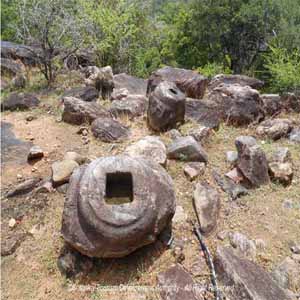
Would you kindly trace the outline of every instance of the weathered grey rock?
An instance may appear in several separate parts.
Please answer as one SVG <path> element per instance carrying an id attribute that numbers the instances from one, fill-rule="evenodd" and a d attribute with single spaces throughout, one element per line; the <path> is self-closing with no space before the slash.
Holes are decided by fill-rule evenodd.
<path id="1" fill-rule="evenodd" d="M 0 88 L 1 92 L 9 88 L 10 85 L 8 81 L 2 78 L 0 78 Z"/>
<path id="2" fill-rule="evenodd" d="M 188 132 L 188 135 L 192 136 L 197 141 L 203 143 L 207 142 L 212 132 L 212 129 L 208 127 L 199 125 L 201 126 L 197 126 L 199 127 L 194 128 Z"/>
<path id="3" fill-rule="evenodd" d="M 226 160 L 229 164 L 234 166 L 236 163 L 238 159 L 238 153 L 235 151 L 227 151 L 226 154 Z"/>
<path id="4" fill-rule="evenodd" d="M 195 284 L 190 274 L 184 270 L 183 266 L 177 264 L 170 268 L 165 271 L 158 274 L 157 278 L 160 289 L 160 293 L 163 300 L 199 300 L 204 299 L 197 292 L 195 288 Z"/>
<path id="5" fill-rule="evenodd" d="M 4 238 L 2 234 L 1 241 L 1 256 L 7 256 L 13 254 L 25 239 L 26 237 L 26 233 L 22 232 L 12 232 L 14 233 L 10 234 L 5 237 Z"/>
<path id="6" fill-rule="evenodd" d="M 245 125 L 262 120 L 264 117 L 263 105 L 258 91 L 247 86 L 243 86 L 236 84 L 222 84 L 211 90 L 208 95 L 208 99 L 214 102 L 217 106 L 215 113 L 221 115 L 221 118 L 226 122 L 230 124 L 238 126 L 241 125 Z"/>
<path id="7" fill-rule="evenodd" d="M 282 103 L 286 111 L 290 112 L 291 111 L 297 112 L 300 113 L 300 95 L 298 94 L 299 95 L 292 93 L 284 93 L 281 98 Z"/>
<path id="8" fill-rule="evenodd" d="M 211 129 L 218 130 L 221 122 L 223 118 L 223 113 L 222 111 L 217 104 L 212 101 L 203 100 L 199 101 L 200 100 L 187 99 L 186 104 L 186 117 L 200 124 L 201 125 Z"/>
<path id="9" fill-rule="evenodd" d="M 300 143 L 300 127 L 296 127 L 298 128 L 294 128 L 290 133 L 289 136 L 289 140 L 296 143 Z"/>
<path id="10" fill-rule="evenodd" d="M 185 103 L 186 99 L 184 94 L 178 89 L 174 83 L 166 82 L 161 82 L 154 91 L 150 94 L 147 116 L 148 125 L 154 130 L 159 131 L 165 131 L 172 128 L 176 127 L 177 123 L 183 123 L 185 115 Z"/>
<path id="11" fill-rule="evenodd" d="M 240 136 L 235 140 L 235 144 L 238 152 L 238 158 L 237 167 L 239 171 L 240 171 L 250 184 L 251 186 L 256 187 L 269 183 L 268 166 L 267 159 L 265 154 L 256 141 L 253 137 L 247 136 Z"/>
<path id="12" fill-rule="evenodd" d="M 204 95 L 208 82 L 207 78 L 195 71 L 189 70 L 170 67 L 166 66 L 152 73 L 148 81 L 147 91 L 147 95 L 150 95 L 162 81 L 166 81 L 175 83 L 178 88 L 184 93 L 185 93 L 187 97 L 198 99 L 202 99 Z"/>
<path id="13" fill-rule="evenodd" d="M 271 119 L 263 122 L 257 127 L 256 132 L 259 136 L 265 136 L 274 140 L 277 140 L 283 137 L 287 137 L 290 131 L 292 130 L 293 126 L 291 121 L 287 119 Z"/>
<path id="14" fill-rule="evenodd" d="M 175 226 L 179 224 L 183 224 L 187 222 L 188 216 L 184 210 L 184 208 L 183 207 L 178 205 L 177 207 L 176 205 L 176 208 L 174 216 L 172 220 L 172 224 L 175 224 Z"/>
<path id="15" fill-rule="evenodd" d="M 272 180 L 273 181 L 278 182 L 286 186 L 291 184 L 293 177 L 293 172 L 291 163 L 286 162 L 286 163 L 275 162 L 271 162 L 269 165 L 269 173 Z"/>
<path id="16" fill-rule="evenodd" d="M 190 136 L 185 136 L 187 137 L 182 137 L 175 140 L 171 143 L 167 149 L 167 155 L 169 159 L 175 159 L 185 161 L 195 161 L 207 163 L 208 159 L 208 157 L 205 151 L 200 144 L 196 142 L 194 138 Z"/>
<path id="17" fill-rule="evenodd" d="M 65 97 L 63 100 L 63 107 L 62 120 L 67 123 L 78 125 L 85 123 L 92 123 L 96 119 L 102 117 L 102 118 L 106 117 L 110 117 L 110 113 L 104 108 L 95 102 L 88 102 L 72 97 Z"/>
<path id="18" fill-rule="evenodd" d="M 229 171 L 230 172 L 225 173 L 225 177 L 230 179 L 231 180 L 236 183 L 242 183 L 244 181 L 244 177 L 238 168 L 237 169 L 236 167 Z"/>
<path id="19" fill-rule="evenodd" d="M 129 94 L 129 91 L 125 88 L 122 88 L 118 89 L 114 89 L 111 95 L 110 101 L 119 100 L 125 99 Z"/>
<path id="20" fill-rule="evenodd" d="M 63 214 L 62 233 L 64 238 L 68 244 L 83 254 L 92 257 L 122 257 L 145 245 L 154 242 L 159 233 L 170 223 L 175 211 L 175 195 L 171 178 L 161 166 L 151 161 L 140 158 L 132 158 L 128 156 L 113 156 L 96 159 L 86 166 L 76 169 L 71 179 Z"/>
<path id="21" fill-rule="evenodd" d="M 171 130 L 167 132 L 168 137 L 169 137 L 173 140 L 177 139 L 178 138 L 182 137 L 181 133 L 176 129 L 171 129 Z"/>
<path id="22" fill-rule="evenodd" d="M 205 167 L 205 163 L 197 162 L 191 162 L 186 164 L 185 163 L 184 169 L 184 173 L 187 178 L 191 181 L 195 180 L 197 177 L 204 174 L 206 166 Z"/>
<path id="23" fill-rule="evenodd" d="M 218 192 L 213 188 L 207 184 L 198 183 L 194 191 L 193 199 L 193 203 L 196 211 L 199 218 L 200 228 L 201 232 L 205 235 L 209 235 L 213 231 L 214 231 L 217 225 L 218 218 L 221 205 L 220 198 Z"/>
<path id="24" fill-rule="evenodd" d="M 264 82 L 258 79 L 251 77 L 243 75 L 235 75 L 217 74 L 219 75 L 214 76 L 210 82 L 207 89 L 211 90 L 213 89 L 221 84 L 237 84 L 243 86 L 249 86 L 254 89 L 259 89 L 263 87 L 264 86 Z"/>
<path id="25" fill-rule="evenodd" d="M 236 183 L 228 177 L 219 175 L 216 171 L 213 171 L 213 176 L 216 182 L 221 188 L 221 189 L 229 195 L 232 200 L 235 200 L 240 197 L 248 194 L 249 193 L 248 190 L 241 185 Z"/>
<path id="26" fill-rule="evenodd" d="M 87 158 L 81 155 L 76 152 L 71 151 L 67 151 L 69 152 L 66 152 L 64 156 L 64 160 L 72 160 L 76 162 L 80 165 L 85 163 L 87 160 Z"/>
<path id="27" fill-rule="evenodd" d="M 291 153 L 287 147 L 278 147 L 272 154 L 271 158 L 268 160 L 271 162 L 277 162 L 281 163 L 292 162 L 292 160 Z"/>
<path id="28" fill-rule="evenodd" d="M 277 266 L 276 266 L 272 273 L 273 277 L 282 288 L 293 290 L 296 290 L 300 288 L 300 263 L 294 260 L 289 257 L 287 257 Z"/>
<path id="29" fill-rule="evenodd" d="M 69 181 L 69 179 L 75 169 L 79 166 L 78 163 L 73 160 L 61 160 L 63 161 L 58 161 L 53 163 L 51 169 L 52 167 L 52 180 L 54 185 L 60 185 Z"/>
<path id="30" fill-rule="evenodd" d="M 146 80 L 129 75 L 125 73 L 121 73 L 121 74 L 114 75 L 113 79 L 114 81 L 115 90 L 124 88 L 128 90 L 129 94 L 140 95 L 146 95 L 147 85 L 147 80 Z"/>
<path id="31" fill-rule="evenodd" d="M 144 157 L 144 158 L 152 160 L 157 163 L 163 166 L 165 166 L 167 161 L 166 148 L 164 144 L 160 138 L 156 136 L 147 136 L 142 139 L 131 145 L 126 148 L 124 153 L 133 157 Z"/>
<path id="32" fill-rule="evenodd" d="M 239 254 L 249 258 L 254 259 L 256 255 L 256 245 L 254 241 L 247 238 L 245 235 L 238 232 L 230 232 L 228 236 L 231 244 L 237 251 Z"/>
<path id="33" fill-rule="evenodd" d="M 37 107 L 40 103 L 40 101 L 37 97 L 32 94 L 24 93 L 12 93 L 6 98 L 5 98 L 1 104 L 1 109 L 4 110 L 12 110 L 10 111 L 19 110 L 26 110 Z"/>
<path id="34" fill-rule="evenodd" d="M 267 115 L 272 116 L 280 112 L 282 108 L 282 104 L 281 97 L 279 94 L 262 94 L 261 97 L 263 104 L 264 110 L 266 114 Z"/>
<path id="35" fill-rule="evenodd" d="M 111 142 L 121 142 L 128 138 L 130 134 L 130 133 L 129 129 L 117 121 L 110 118 L 97 118 L 91 125 L 91 130 L 94 136 L 101 141 L 110 143 Z"/>
<path id="36" fill-rule="evenodd" d="M 120 101 L 120 100 L 113 100 L 109 110 L 113 116 L 117 117 L 123 115 L 125 115 L 131 118 L 132 118 L 143 115 L 146 112 L 148 104 L 148 100 L 145 96 L 139 95 L 130 95 L 125 98 Z"/>
<path id="37" fill-rule="evenodd" d="M 37 177 L 33 177 L 33 178 L 28 179 L 21 183 L 16 185 L 12 190 L 8 191 L 6 195 L 5 195 L 7 198 L 12 197 L 23 195 L 28 193 L 38 186 L 41 181 L 41 178 Z"/>
<path id="38" fill-rule="evenodd" d="M 238 257 L 234 254 L 233 249 L 224 247 L 219 247 L 216 252 L 216 256 L 214 261 L 218 278 L 223 285 L 226 286 L 226 296 L 231 299 L 240 300 L 279 300 L 277 299 L 286 300 L 291 299 L 289 295 L 285 292 L 265 270 L 250 260 Z"/>
<path id="39" fill-rule="evenodd" d="M 113 91 L 114 87 L 114 81 L 112 69 L 110 66 L 99 68 L 95 66 L 89 66 L 85 68 L 85 78 L 86 76 L 85 83 L 88 87 L 89 86 L 95 87 L 99 92 L 100 96 L 104 99 L 110 99 L 112 91 Z"/>
<path id="40" fill-rule="evenodd" d="M 87 86 L 85 87 L 79 87 L 73 88 L 65 92 L 62 97 L 72 97 L 88 102 L 92 101 L 96 101 L 99 96 L 99 92 L 95 87 L 91 86 Z"/>
<path id="41" fill-rule="evenodd" d="M 11 84 L 13 88 L 18 89 L 25 88 L 26 86 L 26 78 L 23 74 L 19 74 L 17 75 L 12 79 Z"/>
<path id="42" fill-rule="evenodd" d="M 0 66 L 1 64 L 1 74 L 6 73 L 4 74 L 14 76 L 18 74 L 19 74 L 23 71 L 22 64 L 19 63 L 14 60 L 7 58 L 5 58 L 1 57 Z"/>
<path id="43" fill-rule="evenodd" d="M 31 147 L 28 154 L 28 158 L 29 162 L 30 160 L 39 159 L 43 157 L 44 155 L 44 153 L 40 146 L 36 146 L 38 145 Z"/>
<path id="44" fill-rule="evenodd" d="M 69 183 L 65 183 L 61 185 L 56 188 L 57 191 L 62 194 L 66 194 L 68 190 L 69 186 Z"/>

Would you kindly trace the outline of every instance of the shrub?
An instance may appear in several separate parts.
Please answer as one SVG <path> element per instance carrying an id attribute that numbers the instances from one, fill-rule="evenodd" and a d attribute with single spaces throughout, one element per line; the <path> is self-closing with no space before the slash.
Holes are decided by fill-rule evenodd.
<path id="1" fill-rule="evenodd" d="M 224 65 L 218 63 L 212 62 L 214 63 L 207 63 L 205 66 L 201 67 L 200 67 L 196 70 L 203 75 L 204 75 L 210 79 L 216 75 L 219 74 L 231 74 L 232 72 L 228 67 L 224 67 Z"/>

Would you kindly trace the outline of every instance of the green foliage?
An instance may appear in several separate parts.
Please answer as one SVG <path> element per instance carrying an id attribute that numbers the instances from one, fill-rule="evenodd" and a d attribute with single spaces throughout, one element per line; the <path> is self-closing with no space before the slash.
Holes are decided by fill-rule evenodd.
<path id="1" fill-rule="evenodd" d="M 214 63 L 208 63 L 204 66 L 203 67 L 199 67 L 197 70 L 199 73 L 204 75 L 210 79 L 216 75 L 219 74 L 231 74 L 232 72 L 230 68 L 226 67 L 224 67 L 224 65 L 218 63 L 212 62 Z"/>
<path id="2" fill-rule="evenodd" d="M 17 41 L 16 40 L 16 31 L 14 27 L 16 27 L 13 25 L 17 24 L 18 20 L 19 20 L 19 16 L 17 12 L 17 0 L 1 0 L 1 40 Z"/>
<path id="3" fill-rule="evenodd" d="M 300 91 L 300 53 L 299 48 L 290 53 L 286 49 L 272 46 L 270 46 L 270 53 L 266 57 L 266 67 L 269 71 L 271 75 L 271 81 L 270 79 L 271 86 L 274 90 L 279 92 L 288 91 Z"/>

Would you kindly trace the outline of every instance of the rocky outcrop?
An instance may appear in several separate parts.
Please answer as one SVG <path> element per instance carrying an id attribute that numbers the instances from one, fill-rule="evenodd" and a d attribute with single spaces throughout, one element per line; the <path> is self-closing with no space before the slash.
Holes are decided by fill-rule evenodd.
<path id="1" fill-rule="evenodd" d="M 12 110 L 10 111 L 19 110 L 26 110 L 37 107 L 40 103 L 40 101 L 35 95 L 27 93 L 12 93 L 6 98 L 5 98 L 1 104 L 1 110 Z"/>
<path id="2" fill-rule="evenodd" d="M 149 159 L 163 166 L 165 166 L 167 161 L 166 148 L 164 144 L 160 138 L 156 136 L 147 136 L 142 139 L 131 145 L 126 148 L 124 153 L 133 157 L 145 157 L 143 158 Z"/>
<path id="3" fill-rule="evenodd" d="M 238 152 L 238 156 L 237 167 L 238 169 L 246 179 L 251 186 L 256 187 L 269 183 L 268 166 L 267 159 L 265 154 L 256 141 L 254 137 L 248 136 L 240 136 L 235 140 L 235 144 Z"/>
<path id="4" fill-rule="evenodd" d="M 229 124 L 235 125 L 237 126 L 250 124 L 250 123 L 262 120 L 264 117 L 263 105 L 258 91 L 247 86 L 242 86 L 238 84 L 221 84 L 216 87 L 210 91 L 208 95 L 208 99 L 216 104 L 217 108 L 216 112 L 221 116 L 223 120 Z"/>
<path id="5" fill-rule="evenodd" d="M 96 102 L 86 102 L 82 100 L 72 97 L 65 97 L 63 100 L 63 107 L 62 120 L 67 123 L 78 125 L 85 123 L 92 123 L 96 119 L 100 117 L 110 117 L 110 113 Z"/>
<path id="6" fill-rule="evenodd" d="M 194 138 L 190 136 L 185 136 L 187 137 L 182 137 L 178 138 L 175 140 L 168 146 L 167 151 L 167 155 L 169 159 L 175 159 L 185 161 L 195 161 L 207 163 L 208 159 L 207 153 L 205 151 L 200 144 L 196 142 Z"/>
<path id="7" fill-rule="evenodd" d="M 226 296 L 231 299 L 240 300 L 291 300 L 290 296 L 285 292 L 265 270 L 250 260 L 236 256 L 231 248 L 219 247 L 216 252 L 216 256 L 214 261 L 218 278 L 223 285 L 226 286 Z"/>
<path id="8" fill-rule="evenodd" d="M 121 100 L 113 100 L 109 110 L 114 117 L 122 116 L 123 115 L 127 116 L 132 119 L 135 117 L 141 116 L 142 115 L 146 112 L 148 104 L 148 100 L 145 96 L 139 95 L 130 95 L 125 98 Z"/>
<path id="9" fill-rule="evenodd" d="M 183 123 L 185 115 L 185 105 L 186 99 L 184 94 L 178 89 L 174 83 L 164 81 L 160 83 L 154 91 L 150 94 L 147 116 L 148 125 L 155 131 L 165 131 L 172 128 L 176 127 L 177 123 Z"/>
<path id="10" fill-rule="evenodd" d="M 115 88 L 114 91 L 122 89 L 126 89 L 127 90 L 129 94 L 142 95 L 146 96 L 147 84 L 147 80 L 146 80 L 129 75 L 125 73 L 121 73 L 121 74 L 114 75 L 113 79 Z"/>
<path id="11" fill-rule="evenodd" d="M 159 233 L 170 223 L 175 211 L 175 195 L 171 178 L 161 166 L 151 161 L 140 158 L 132 158 L 128 156 L 116 156 L 96 159 L 89 164 L 78 169 L 72 175 L 63 214 L 62 233 L 65 240 L 69 245 L 85 255 L 92 257 L 122 257 L 145 245 L 149 244 L 155 241 Z"/>
<path id="12" fill-rule="evenodd" d="M 91 86 L 85 86 L 87 87 L 82 87 L 72 88 L 72 89 L 65 92 L 62 97 L 74 97 L 78 99 L 80 99 L 87 102 L 94 101 L 96 101 L 99 96 L 99 92 L 95 87 Z"/>
<path id="13" fill-rule="evenodd" d="M 262 136 L 264 136 L 274 140 L 277 140 L 283 137 L 287 137 L 289 133 L 292 129 L 293 127 L 292 123 L 293 122 L 288 119 L 282 119 L 276 118 L 278 119 L 270 119 L 263 122 L 257 127 L 256 131 L 257 135 Z"/>
<path id="14" fill-rule="evenodd" d="M 259 89 L 263 87 L 264 86 L 264 82 L 258 79 L 251 77 L 243 75 L 233 75 L 219 74 L 215 76 L 214 76 L 210 82 L 207 89 L 211 90 L 221 84 L 238 84 L 241 86 L 249 86 L 254 89 Z"/>
<path id="15" fill-rule="evenodd" d="M 166 66 L 152 73 L 148 81 L 147 91 L 147 95 L 150 95 L 162 81 L 172 82 L 188 97 L 198 99 L 202 99 L 204 95 L 208 82 L 207 78 L 195 71 L 189 70 L 170 67 Z"/>
<path id="16" fill-rule="evenodd" d="M 119 142 L 123 141 L 129 137 L 130 133 L 129 129 L 117 121 L 110 118 L 97 118 L 91 125 L 91 130 L 94 136 L 101 141 L 110 143 L 111 142 Z"/>
<path id="17" fill-rule="evenodd" d="M 199 218 L 200 228 L 201 232 L 205 235 L 209 235 L 213 231 L 214 231 L 217 225 L 218 218 L 221 205 L 219 194 L 216 190 L 207 184 L 198 183 L 196 186 L 193 197 L 193 201 L 194 207 L 197 213 L 197 217 Z"/>
<path id="18" fill-rule="evenodd" d="M 23 71 L 22 66 L 21 64 L 11 59 L 7 58 L 5 58 L 1 57 L 0 65 L 1 67 L 1 74 L 3 74 L 3 73 L 7 75 L 14 76 L 21 73 Z"/>

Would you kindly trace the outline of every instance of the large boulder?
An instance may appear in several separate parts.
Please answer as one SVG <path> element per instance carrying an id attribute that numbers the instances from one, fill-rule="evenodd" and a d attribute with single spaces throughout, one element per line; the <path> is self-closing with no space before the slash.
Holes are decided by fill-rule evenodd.
<path id="1" fill-rule="evenodd" d="M 254 89 L 259 89 L 263 87 L 264 86 L 264 82 L 258 79 L 251 77 L 243 75 L 233 75 L 219 74 L 214 77 L 213 77 L 208 86 L 209 89 L 211 90 L 221 84 L 238 84 L 242 86 L 249 86 Z"/>
<path id="2" fill-rule="evenodd" d="M 238 257 L 231 248 L 223 247 L 219 247 L 216 252 L 216 256 L 214 261 L 218 278 L 222 284 L 226 287 L 225 293 L 230 299 L 241 300 L 286 300 L 291 299 L 287 292 L 280 287 L 272 277 L 271 275 L 258 265 L 247 259 Z"/>
<path id="3" fill-rule="evenodd" d="M 10 111 L 19 110 L 26 110 L 37 107 L 40 103 L 40 101 L 35 95 L 27 93 L 12 93 L 6 98 L 5 98 L 1 104 L 1 109 L 4 110 L 12 110 Z"/>
<path id="4" fill-rule="evenodd" d="M 247 86 L 242 86 L 238 84 L 222 84 L 212 89 L 208 95 L 208 99 L 214 102 L 217 106 L 216 113 L 220 114 L 223 120 L 230 124 L 238 126 L 241 125 L 246 125 L 253 122 L 262 120 L 264 117 L 263 105 L 258 91 Z"/>
<path id="5" fill-rule="evenodd" d="M 177 123 L 183 123 L 185 115 L 185 105 L 186 99 L 184 94 L 178 89 L 174 83 L 164 81 L 159 84 L 155 90 L 150 96 L 149 101 L 147 116 L 148 125 L 155 131 L 165 131 L 172 128 L 176 127 Z"/>
<path id="6" fill-rule="evenodd" d="M 152 160 L 161 165 L 165 166 L 167 160 L 166 149 L 165 145 L 164 144 L 160 138 L 156 136 L 147 136 L 142 139 L 131 145 L 126 148 L 124 153 L 133 157 L 143 157 Z"/>
<path id="7" fill-rule="evenodd" d="M 128 138 L 130 134 L 130 133 L 129 129 L 117 121 L 110 118 L 97 118 L 91 125 L 91 130 L 93 134 L 95 137 L 103 142 L 121 142 Z"/>
<path id="8" fill-rule="evenodd" d="M 63 100 L 63 107 L 62 120 L 67 123 L 78 125 L 85 123 L 89 123 L 93 122 L 96 118 L 103 117 L 110 117 L 110 113 L 104 108 L 95 102 L 88 102 L 72 97 L 64 97 Z"/>
<path id="9" fill-rule="evenodd" d="M 88 86 L 84 87 L 79 87 L 73 88 L 67 91 L 63 94 L 63 98 L 66 97 L 74 97 L 81 100 L 89 102 L 92 101 L 96 101 L 99 96 L 99 92 L 95 87 L 91 86 Z"/>
<path id="10" fill-rule="evenodd" d="M 202 183 L 198 183 L 196 186 L 193 197 L 193 203 L 199 219 L 200 227 L 201 232 L 205 235 L 209 235 L 216 228 L 219 215 L 220 207 L 221 209 L 221 204 L 219 194 L 215 189 L 207 184 Z"/>
<path id="11" fill-rule="evenodd" d="M 70 184 L 64 208 L 62 226 L 62 235 L 68 244 L 83 254 L 92 257 L 122 257 L 145 245 L 149 244 L 155 241 L 159 233 L 170 223 L 175 211 L 175 195 L 171 178 L 161 166 L 151 161 L 140 158 L 132 158 L 128 156 L 113 156 L 96 159 L 86 166 L 76 169 L 70 180 Z"/>
<path id="12" fill-rule="evenodd" d="M 187 137 L 182 137 L 178 138 L 175 140 L 168 146 L 167 151 L 167 155 L 169 159 L 175 159 L 185 161 L 197 161 L 207 163 L 208 159 L 207 153 L 205 151 L 202 147 L 194 138 L 190 136 L 185 136 Z"/>
<path id="13" fill-rule="evenodd" d="M 271 139 L 276 140 L 277 140 L 283 137 L 287 137 L 289 133 L 292 130 L 293 126 L 293 122 L 288 119 L 282 119 L 276 118 L 278 119 L 270 119 L 260 123 L 256 130 L 257 135 L 261 136 L 265 136 Z"/>
<path id="14" fill-rule="evenodd" d="M 300 113 L 300 94 L 288 93 L 284 93 L 281 98 L 282 104 L 286 111 L 290 112 L 291 111 L 297 112 Z"/>
<path id="15" fill-rule="evenodd" d="M 142 95 L 146 96 L 147 84 L 147 80 L 146 80 L 129 75 L 125 73 L 121 73 L 121 74 L 114 75 L 113 79 L 114 83 L 114 92 L 121 89 L 125 89 L 127 90 L 129 94 Z"/>
<path id="16" fill-rule="evenodd" d="M 148 100 L 145 96 L 139 95 L 130 95 L 125 98 L 121 100 L 113 100 L 109 110 L 114 117 L 117 117 L 121 115 L 125 115 L 132 119 L 132 118 L 143 115 L 146 112 L 148 104 Z"/>
<path id="17" fill-rule="evenodd" d="M 178 88 L 188 97 L 192 98 L 199 99 L 203 98 L 208 83 L 208 79 L 202 75 L 195 71 L 177 68 L 166 66 L 152 73 L 148 81 L 147 91 L 147 95 L 150 95 L 162 81 L 167 81 L 175 83 Z"/>
<path id="18" fill-rule="evenodd" d="M 203 100 L 199 101 L 200 100 L 187 99 L 186 104 L 186 117 L 206 127 L 211 129 L 218 130 L 223 117 L 223 114 L 218 105 L 212 101 Z"/>
<path id="19" fill-rule="evenodd" d="M 102 67 L 104 68 L 99 68 L 95 66 L 89 66 L 85 68 L 85 78 L 86 76 L 85 83 L 86 85 L 95 87 L 99 92 L 101 97 L 104 99 L 110 99 L 111 94 L 113 90 L 114 86 L 113 74 L 112 69 L 110 66 Z"/>
<path id="20" fill-rule="evenodd" d="M 235 140 L 235 144 L 238 152 L 238 156 L 237 167 L 238 169 L 246 179 L 250 186 L 257 187 L 269 183 L 268 166 L 267 158 L 265 154 L 256 141 L 254 137 L 248 136 L 240 136 Z"/>

